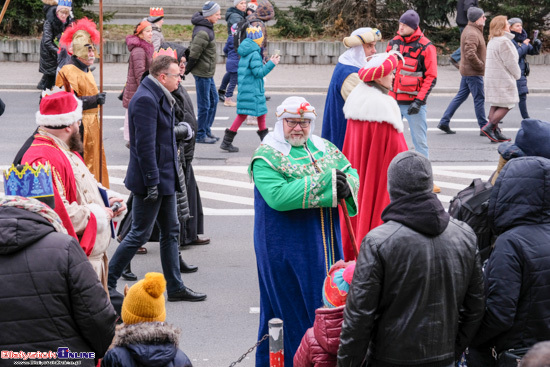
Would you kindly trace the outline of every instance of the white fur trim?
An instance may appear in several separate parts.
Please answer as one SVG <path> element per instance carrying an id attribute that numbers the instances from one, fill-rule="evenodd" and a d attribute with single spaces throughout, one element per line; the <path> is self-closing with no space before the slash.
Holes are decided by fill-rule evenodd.
<path id="1" fill-rule="evenodd" d="M 386 122 L 392 125 L 398 132 L 402 133 L 404 127 L 400 110 L 398 104 L 393 98 L 374 87 L 371 87 L 364 83 L 359 83 L 350 94 L 346 101 L 343 109 L 346 119 L 350 119 L 373 122 Z"/>
<path id="2" fill-rule="evenodd" d="M 105 208 L 100 206 L 100 205 L 93 203 L 91 203 L 86 205 L 86 206 L 91 212 L 95 216 L 97 224 L 97 232 L 99 233 L 106 230 L 109 226 L 109 220 L 107 219 L 107 215 L 105 211 Z"/>
<path id="3" fill-rule="evenodd" d="M 57 127 L 70 126 L 82 118 L 82 113 L 83 109 L 81 100 L 75 97 L 77 101 L 77 108 L 73 111 L 65 114 L 53 115 L 42 115 L 39 110 L 36 113 L 36 124 L 40 126 L 50 126 Z"/>

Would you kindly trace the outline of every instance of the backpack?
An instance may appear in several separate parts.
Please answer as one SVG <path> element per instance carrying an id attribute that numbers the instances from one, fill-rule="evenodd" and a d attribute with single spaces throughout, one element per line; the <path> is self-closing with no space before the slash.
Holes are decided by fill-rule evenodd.
<path id="1" fill-rule="evenodd" d="M 234 48 L 238 55 L 238 48 L 242 42 L 243 40 L 247 38 L 247 31 L 246 33 L 247 28 L 252 27 L 251 23 L 248 19 L 244 18 L 246 19 L 242 20 L 238 23 L 237 24 L 236 31 L 234 35 Z M 252 21 L 255 23 L 263 23 L 261 20 L 255 19 Z"/>
<path id="2" fill-rule="evenodd" d="M 489 258 L 496 237 L 488 222 L 488 213 L 489 201 L 493 186 L 490 182 L 483 182 L 480 178 L 476 178 L 469 186 L 459 192 L 450 202 L 448 213 L 454 218 L 464 222 L 470 226 L 475 232 L 477 239 L 477 243 L 482 263 Z"/>

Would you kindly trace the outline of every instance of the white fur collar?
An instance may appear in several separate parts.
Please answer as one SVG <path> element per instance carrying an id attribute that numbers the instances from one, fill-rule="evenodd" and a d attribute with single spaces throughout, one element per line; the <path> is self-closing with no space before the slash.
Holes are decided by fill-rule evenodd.
<path id="1" fill-rule="evenodd" d="M 404 126 L 400 110 L 398 104 L 393 98 L 374 87 L 371 87 L 364 83 L 359 83 L 353 90 L 348 97 L 346 101 L 343 109 L 346 119 L 358 120 L 372 122 L 386 122 L 392 125 L 398 132 L 402 133 Z"/>

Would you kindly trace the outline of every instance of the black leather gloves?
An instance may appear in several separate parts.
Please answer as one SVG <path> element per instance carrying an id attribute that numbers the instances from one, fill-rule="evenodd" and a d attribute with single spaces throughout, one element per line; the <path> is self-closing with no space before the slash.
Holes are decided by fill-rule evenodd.
<path id="1" fill-rule="evenodd" d="M 152 203 L 158 200 L 158 186 L 156 185 L 152 185 L 154 186 L 148 186 L 147 189 L 147 195 L 144 199 L 144 202 L 148 203 Z"/>
<path id="2" fill-rule="evenodd" d="M 340 199 L 338 200 L 347 198 L 351 196 L 351 190 L 347 182 L 346 175 L 341 171 L 337 169 L 336 172 L 337 194 L 337 198 Z"/>
<path id="3" fill-rule="evenodd" d="M 177 141 L 186 140 L 190 140 L 193 136 L 193 131 L 190 126 L 187 122 L 179 122 L 174 128 L 175 136 Z"/>
<path id="4" fill-rule="evenodd" d="M 186 59 L 188 60 L 187 62 L 186 69 L 184 73 L 184 75 L 186 75 L 190 73 L 196 64 L 197 62 L 197 60 L 193 58 L 190 57 Z"/>
<path id="5" fill-rule="evenodd" d="M 415 99 L 410 105 L 407 112 L 410 115 L 418 114 L 421 108 L 424 103 L 421 101 L 417 99 Z"/>
<path id="6" fill-rule="evenodd" d="M 97 104 L 99 105 L 101 105 L 105 104 L 106 98 L 106 92 L 102 92 L 97 95 Z"/>

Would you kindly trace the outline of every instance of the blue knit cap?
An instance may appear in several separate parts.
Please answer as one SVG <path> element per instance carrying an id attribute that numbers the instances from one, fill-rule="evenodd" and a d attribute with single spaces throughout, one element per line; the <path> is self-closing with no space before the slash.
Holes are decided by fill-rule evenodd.
<path id="1" fill-rule="evenodd" d="M 217 3 L 213 1 L 207 1 L 203 6 L 202 10 L 202 14 L 204 17 L 208 17 L 214 14 L 218 11 L 220 10 L 220 5 Z"/>

